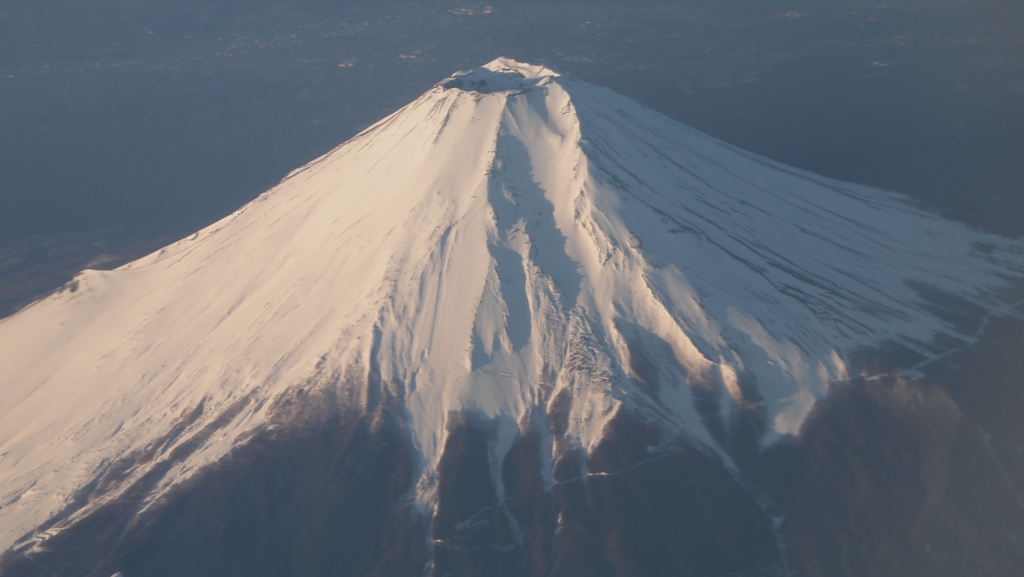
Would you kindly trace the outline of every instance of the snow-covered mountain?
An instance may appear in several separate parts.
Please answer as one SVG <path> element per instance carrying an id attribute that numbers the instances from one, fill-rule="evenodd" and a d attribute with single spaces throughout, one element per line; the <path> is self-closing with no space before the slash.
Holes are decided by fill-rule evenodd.
<path id="1" fill-rule="evenodd" d="M 469 416 L 491 423 L 486 450 L 497 502 L 509 498 L 502 466 L 518 438 L 535 435 L 543 490 L 562 484 L 556 468 L 568 454 L 581 455 L 579 477 L 588 475 L 587 457 L 606 439 L 612 419 L 627 412 L 662 430 L 661 443 L 683 443 L 739 476 L 733 439 L 743 415 L 753 415 L 761 448 L 798 433 L 818 399 L 863 370 L 862 361 L 880 347 L 897 352 L 905 370 L 972 342 L 982 316 L 1005 308 L 1024 270 L 1024 245 L 952 222 L 898 194 L 832 181 L 742 151 L 677 123 L 627 98 L 539 66 L 500 59 L 442 81 L 415 101 L 308 165 L 230 216 L 151 255 L 112 271 L 85 270 L 62 290 L 0 322 L 0 551 L 45 551 L 49 539 L 146 483 L 129 523 L 261 435 L 278 428 L 316 426 L 311 414 L 327 404 L 353 419 L 390 405 L 410 450 L 408 502 L 428 520 L 439 508 L 439 471 L 458 428 Z M 953 306 L 976 316 L 960 323 Z"/>

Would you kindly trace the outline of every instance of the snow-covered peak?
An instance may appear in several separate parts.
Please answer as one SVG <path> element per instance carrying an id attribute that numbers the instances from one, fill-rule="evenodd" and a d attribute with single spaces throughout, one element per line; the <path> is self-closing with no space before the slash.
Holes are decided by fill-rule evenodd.
<path id="1" fill-rule="evenodd" d="M 545 67 L 521 63 L 507 58 L 499 58 L 483 66 L 457 73 L 439 84 L 446 89 L 456 89 L 480 93 L 492 93 L 528 90 L 536 86 L 545 84 L 550 79 L 561 75 Z"/>
<path id="2" fill-rule="evenodd" d="M 515 72 L 527 79 L 537 79 L 547 77 L 555 77 L 560 76 L 560 73 L 540 65 L 535 65 L 519 62 L 513 59 L 505 57 L 499 57 L 494 60 L 486 64 L 481 67 L 498 72 Z"/>
<path id="3" fill-rule="evenodd" d="M 385 395 L 401 400 L 407 410 L 411 439 L 421 455 L 419 497 L 427 505 L 451 414 L 474 410 L 498 422 L 495 463 L 526 421 L 546 432 L 545 414 L 555 398 L 569 399 L 564 438 L 583 452 L 601 440 L 605 424 L 620 408 L 639 411 L 696 445 L 718 452 L 721 427 L 739 410 L 753 409 L 766 419 L 766 441 L 798 431 L 809 410 L 834 381 L 846 378 L 852 352 L 893 342 L 925 356 L 939 354 L 936 337 L 961 344 L 971 337 L 936 315 L 927 295 L 939 294 L 984 308 L 1000 305 L 999 292 L 1024 273 L 1022 244 L 971 230 L 914 206 L 901 196 L 818 177 L 733 148 L 611 92 L 540 68 L 500 59 L 482 68 L 456 74 L 399 111 L 305 167 L 227 218 L 181 241 L 114 271 L 85 271 L 64 290 L 0 322 L 0 550 L 61 509 L 120 455 L 146 449 L 150 464 L 124 472 L 128 483 L 178 447 L 191 442 L 188 457 L 170 467 L 154 489 L 156 495 L 222 457 L 252 430 L 271 426 L 275 407 L 302 392 L 329 388 L 354 406 L 371 407 Z"/>

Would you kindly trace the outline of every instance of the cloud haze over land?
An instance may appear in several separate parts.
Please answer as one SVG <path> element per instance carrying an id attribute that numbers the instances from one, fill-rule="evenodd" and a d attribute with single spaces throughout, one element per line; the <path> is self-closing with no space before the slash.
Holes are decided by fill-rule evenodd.
<path id="1" fill-rule="evenodd" d="M 269 186 L 287 172 L 401 105 L 450 72 L 504 54 L 551 66 L 630 95 L 679 120 L 742 147 L 826 175 L 911 193 L 996 227 L 1022 232 L 1005 213 L 1021 206 L 1005 198 L 1024 184 L 1012 161 L 1024 155 L 1024 139 L 1018 129 L 1024 108 L 1020 14 L 1008 4 L 941 1 L 876 4 L 865 2 L 490 2 L 200 2 L 142 1 L 32 2 L 13 0 L 0 7 L 0 76 L 3 186 L 0 225 L 4 231 L 90 230 L 143 223 L 147 229 L 181 232 L 212 221 Z"/>

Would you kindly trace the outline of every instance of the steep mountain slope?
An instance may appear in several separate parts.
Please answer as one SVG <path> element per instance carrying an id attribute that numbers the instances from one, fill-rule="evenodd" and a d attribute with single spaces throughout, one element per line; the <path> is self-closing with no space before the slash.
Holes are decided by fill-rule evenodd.
<path id="1" fill-rule="evenodd" d="M 471 562 L 446 560 L 444 542 L 458 537 L 480 510 L 493 512 L 515 495 L 557 494 L 577 480 L 610 474 L 682 445 L 692 465 L 671 465 L 692 484 L 718 488 L 727 502 L 751 491 L 751 455 L 801 430 L 814 406 L 836 384 L 858 376 L 874 348 L 895 351 L 906 369 L 970 343 L 981 317 L 1004 310 L 1024 272 L 1023 245 L 946 220 L 898 195 L 824 179 L 732 148 L 613 93 L 539 67 L 503 59 L 456 75 L 332 152 L 289 175 L 281 184 L 215 225 L 115 271 L 85 271 L 64 289 L 0 323 L 0 549 L 42 555 L 62 532 L 95 522 L 97 511 L 137 529 L 145 513 L 229 474 L 210 475 L 221 462 L 261 463 L 258 447 L 278 431 L 296 445 L 359 452 L 366 443 L 403 448 L 383 466 L 349 452 L 319 473 L 401 471 L 380 502 L 406 501 L 427 522 L 398 541 L 434 544 L 430 554 L 409 554 L 410 563 L 472 573 Z M 751 566 L 785 567 L 785 548 L 770 498 L 753 498 L 741 514 L 763 553 Z M 487 542 L 523 543 L 539 536 L 510 518 Z M 133 502 L 130 513 L 110 514 L 110 504 Z M 338 429 L 313 444 L 310 433 Z M 541 514 L 538 528 L 555 522 Z"/>

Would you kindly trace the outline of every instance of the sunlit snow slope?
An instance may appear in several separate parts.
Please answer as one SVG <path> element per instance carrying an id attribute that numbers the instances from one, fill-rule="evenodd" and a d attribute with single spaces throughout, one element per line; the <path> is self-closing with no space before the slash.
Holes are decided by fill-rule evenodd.
<path id="1" fill-rule="evenodd" d="M 189 458 L 162 477 L 157 493 L 221 457 L 248 431 L 265 425 L 274 400 L 287 389 L 339 385 L 353 404 L 376 403 L 368 382 L 379 382 L 403 399 L 423 463 L 419 498 L 427 505 L 449 410 L 477 409 L 504 422 L 497 451 L 507 450 L 520 421 L 565 388 L 574 392 L 568 435 L 584 448 L 593 446 L 614 409 L 625 403 L 714 452 L 716 444 L 694 407 L 695 390 L 718 396 L 725 417 L 738 407 L 760 406 L 773 428 L 763 442 L 794 432 L 831 381 L 845 379 L 854 352 L 896 342 L 926 357 L 971 338 L 941 318 L 925 295 L 956 296 L 991 311 L 1024 270 L 1021 245 L 940 218 L 897 195 L 817 177 L 732 148 L 607 90 L 540 68 L 502 59 L 444 81 L 409 105 L 302 169 L 239 211 L 193 236 L 114 271 L 85 271 L 65 289 L 0 322 L 0 551 L 59 511 L 119 455 L 152 446 L 163 456 L 235 407 Z M 201 405 L 202 415 L 168 438 L 175 423 Z"/>

